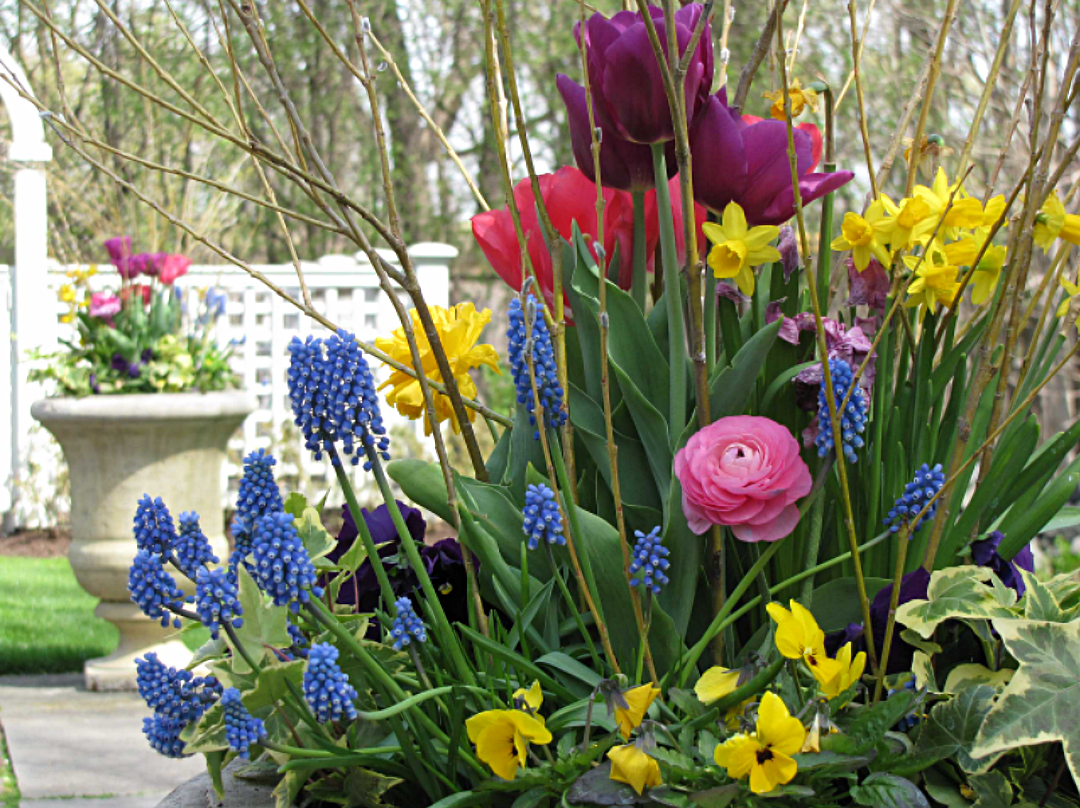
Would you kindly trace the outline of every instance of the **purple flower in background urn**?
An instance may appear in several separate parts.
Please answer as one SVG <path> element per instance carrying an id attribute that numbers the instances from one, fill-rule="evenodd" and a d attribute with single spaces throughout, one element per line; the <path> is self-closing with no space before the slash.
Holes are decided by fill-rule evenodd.
<path id="1" fill-rule="evenodd" d="M 645 145 L 674 139 L 674 128 L 659 66 L 650 42 L 646 24 L 640 12 L 621 11 L 609 18 L 598 12 L 586 20 L 584 32 L 587 48 L 589 77 L 598 123 L 606 133 L 613 133 L 626 140 Z M 713 49 L 710 29 L 707 23 L 689 62 L 685 80 L 686 119 L 691 123 L 707 102 L 713 76 Z M 689 46 L 693 32 L 704 10 L 701 4 L 694 3 L 683 7 L 675 13 L 676 37 L 681 58 Z M 662 9 L 649 5 L 649 12 L 666 57 L 668 45 L 668 36 Z M 580 45 L 581 27 L 579 22 L 574 28 L 575 38 Z"/>
<path id="2" fill-rule="evenodd" d="M 991 569 L 1004 584 L 1014 590 L 1018 597 L 1022 597 L 1027 589 L 1020 572 L 1021 569 L 1030 572 L 1034 570 L 1034 558 L 1029 544 L 1024 546 L 1011 560 L 1005 560 L 998 552 L 998 548 L 1005 535 L 999 531 L 993 531 L 985 539 L 973 542 L 971 546 L 971 558 L 973 563 Z"/>
<path id="3" fill-rule="evenodd" d="M 125 279 L 129 279 L 138 274 L 131 266 L 131 236 L 114 237 L 106 240 L 102 243 L 110 256 L 110 261 L 116 268 L 119 274 Z"/>

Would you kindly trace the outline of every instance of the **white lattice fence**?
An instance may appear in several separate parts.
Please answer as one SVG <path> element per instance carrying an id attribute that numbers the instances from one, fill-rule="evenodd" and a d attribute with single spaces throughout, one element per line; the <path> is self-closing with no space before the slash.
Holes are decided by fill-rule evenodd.
<path id="1" fill-rule="evenodd" d="M 187 293 L 212 285 L 228 293 L 225 315 L 218 319 L 217 334 L 220 344 L 237 341 L 232 366 L 243 378 L 244 387 L 255 392 L 259 406 L 233 440 L 222 488 L 225 505 L 235 491 L 241 457 L 256 448 L 271 448 L 281 461 L 280 476 L 298 478 L 316 490 L 326 487 L 333 475 L 326 461 L 316 462 L 302 448 L 292 424 L 286 386 L 287 346 L 293 337 L 327 332 L 261 283 L 232 266 L 195 265 L 176 283 Z M 330 320 L 368 342 L 388 333 L 400 325 L 393 305 L 379 289 L 377 276 L 365 256 L 330 255 L 301 265 L 314 306 Z M 446 306 L 449 302 L 449 264 L 458 251 L 449 245 L 426 243 L 409 249 L 428 303 Z M 38 497 L 19 497 L 20 511 L 14 521 L 23 525 L 56 521 L 42 505 L 57 482 L 38 470 L 28 482 Z M 301 291 L 292 265 L 261 265 L 254 267 L 276 285 L 299 299 Z M 50 334 L 46 347 L 74 329 L 58 320 L 66 307 L 58 302 L 48 316 Z M 56 291 L 66 280 L 65 273 L 70 267 L 52 263 L 48 269 L 49 300 L 56 301 Z M 416 425 L 384 407 L 384 419 L 392 433 L 415 429 Z M 0 304 L 8 311 L 12 294 L 7 267 L 0 267 Z M 12 441 L 20 440 L 6 429 L 0 429 L 0 464 L 10 458 Z M 103 287 L 116 283 L 111 266 L 105 263 L 91 285 Z M 0 514 L 11 506 L 10 482 L 0 489 Z M 10 424 L 8 397 L 0 395 L 0 424 Z M 34 436 L 32 453 L 47 455 L 46 435 Z M 9 352 L 0 350 L 0 378 L 9 378 Z M 9 318 L 0 316 L 0 338 L 9 334 Z M 10 481 L 12 468 L 0 466 L 0 479 Z M 386 377 L 388 369 L 372 364 L 380 381 Z M 388 252 L 384 257 L 393 264 L 393 256 Z M 404 292 L 397 292 L 410 308 Z"/>

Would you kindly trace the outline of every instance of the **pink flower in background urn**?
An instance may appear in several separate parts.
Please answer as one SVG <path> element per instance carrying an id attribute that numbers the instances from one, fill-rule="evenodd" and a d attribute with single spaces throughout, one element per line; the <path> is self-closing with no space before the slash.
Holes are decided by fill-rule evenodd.
<path id="1" fill-rule="evenodd" d="M 89 309 L 89 315 L 96 318 L 107 319 L 116 315 L 121 310 L 121 302 L 120 298 L 109 292 L 97 292 L 92 294 Z"/>
<path id="2" fill-rule="evenodd" d="M 161 264 L 159 275 L 159 280 L 166 285 L 171 285 L 177 279 L 187 273 L 188 269 L 191 264 L 191 260 L 185 256 L 177 254 L 170 254 L 165 257 Z"/>
<path id="3" fill-rule="evenodd" d="M 798 441 L 786 428 L 771 419 L 755 416 L 732 416 L 720 419 L 696 433 L 675 456 L 674 470 L 682 486 L 683 509 L 691 530 L 700 536 L 713 525 L 729 526 L 737 539 L 748 542 L 775 541 L 789 535 L 797 525 L 800 515 L 795 503 L 810 492 L 812 476 L 801 456 Z"/>
<path id="4" fill-rule="evenodd" d="M 104 240 L 103 245 L 106 249 L 110 257 L 110 261 L 116 268 L 118 272 L 123 278 L 128 279 L 138 274 L 137 269 L 131 266 L 132 248 L 131 236 L 125 235 Z"/>

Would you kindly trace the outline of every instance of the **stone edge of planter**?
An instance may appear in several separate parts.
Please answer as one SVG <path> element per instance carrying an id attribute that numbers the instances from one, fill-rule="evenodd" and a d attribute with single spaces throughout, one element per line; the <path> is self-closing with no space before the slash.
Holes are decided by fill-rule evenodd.
<path id="1" fill-rule="evenodd" d="M 261 782 L 248 780 L 235 776 L 236 771 L 246 765 L 247 761 L 237 758 L 225 767 L 222 773 L 222 780 L 225 791 L 225 798 L 220 802 L 214 793 L 209 775 L 205 771 L 179 785 L 158 804 L 157 808 L 207 808 L 207 806 L 222 806 L 226 808 L 265 808 L 275 803 L 272 794 L 274 787 Z"/>
<path id="2" fill-rule="evenodd" d="M 247 389 L 205 393 L 196 392 L 136 394 L 112 394 L 79 398 L 69 397 L 54 397 L 33 402 L 31 409 L 32 416 L 41 422 L 78 421 L 183 420 L 194 418 L 234 418 L 251 414 L 257 407 L 255 394 Z"/>

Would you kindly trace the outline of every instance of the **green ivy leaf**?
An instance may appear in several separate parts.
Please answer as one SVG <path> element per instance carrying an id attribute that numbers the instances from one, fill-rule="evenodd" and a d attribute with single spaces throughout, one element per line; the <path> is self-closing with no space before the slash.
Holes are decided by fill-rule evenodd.
<path id="1" fill-rule="evenodd" d="M 337 542 L 331 537 L 322 524 L 318 511 L 311 507 L 305 507 L 301 516 L 296 519 L 296 528 L 309 556 L 313 561 L 323 557 L 333 550 Z"/>
<path id="2" fill-rule="evenodd" d="M 856 744 L 851 750 L 830 747 L 834 751 L 846 754 L 859 754 L 873 748 L 900 719 L 910 711 L 915 698 L 911 691 L 902 689 L 872 707 L 862 710 L 848 726 L 845 732 Z"/>
<path id="3" fill-rule="evenodd" d="M 289 691 L 286 683 L 290 682 L 297 686 L 302 684 L 305 664 L 304 660 L 300 659 L 289 662 L 264 666 L 256 679 L 255 687 L 244 697 L 244 703 L 250 712 L 265 706 L 274 705 L 285 697 Z"/>
<path id="4" fill-rule="evenodd" d="M 292 492 L 286 498 L 284 502 L 284 510 L 295 518 L 300 519 L 308 505 L 306 497 L 302 494 L 298 492 Z"/>
<path id="5" fill-rule="evenodd" d="M 294 805 L 296 798 L 304 784 L 310 777 L 312 773 L 310 770 L 291 770 L 278 782 L 272 793 L 275 808 L 290 808 Z"/>
<path id="6" fill-rule="evenodd" d="M 986 774 L 972 776 L 969 780 L 970 785 L 978 797 L 972 808 L 1008 808 L 1013 805 L 1013 790 L 1006 777 L 1001 772 L 991 772 Z"/>
<path id="7" fill-rule="evenodd" d="M 239 598 L 243 613 L 243 625 L 234 632 L 246 651 L 258 662 L 268 653 L 266 645 L 278 648 L 289 648 L 292 643 L 287 630 L 287 609 L 265 602 L 261 591 L 244 566 L 239 565 Z M 225 634 L 229 647 L 234 651 L 232 659 L 232 671 L 239 674 L 250 673 L 251 668 L 243 657 L 236 649 L 231 638 Z"/>
<path id="8" fill-rule="evenodd" d="M 966 663 L 957 666 L 951 670 L 946 680 L 944 693 L 957 694 L 976 685 L 987 685 L 999 689 L 1003 688 L 1007 685 L 1014 673 L 1013 669 L 1004 669 L 997 671 L 992 671 L 983 665 L 976 663 Z"/>
<path id="9" fill-rule="evenodd" d="M 983 721 L 992 706 L 996 691 L 990 685 L 979 685 L 965 689 L 952 699 L 935 705 L 923 727 L 915 747 L 916 754 L 935 756 L 939 759 L 954 758 L 962 770 L 969 773 L 983 771 L 997 759 L 998 755 L 975 758 L 970 752 Z"/>
<path id="10" fill-rule="evenodd" d="M 1017 612 L 1012 607 L 1015 601 L 1015 592 L 1002 585 L 993 572 L 986 568 L 971 566 L 959 566 L 936 571 L 931 575 L 927 600 L 913 600 L 901 606 L 898 610 L 896 619 L 902 624 L 913 630 L 925 639 L 929 639 L 944 620 L 962 618 L 986 619 L 1015 617 Z"/>
<path id="11" fill-rule="evenodd" d="M 941 692 L 937 684 L 931 658 L 928 654 L 921 651 L 916 651 L 913 656 L 912 665 L 912 673 L 915 678 L 915 683 L 918 688 L 926 688 L 929 692 L 936 693 Z"/>
<path id="12" fill-rule="evenodd" d="M 972 751 L 972 755 L 983 756 L 1020 747 L 1061 740 L 1071 774 L 1080 783 L 1080 622 L 1060 623 L 1014 619 L 997 619 L 992 622 L 1007 650 L 1019 663 L 1018 669 L 983 723 Z"/>
<path id="13" fill-rule="evenodd" d="M 851 796 L 857 804 L 874 808 L 930 808 L 930 803 L 919 788 L 904 778 L 889 773 L 875 773 L 867 777 L 861 785 L 851 786 Z"/>
<path id="14" fill-rule="evenodd" d="M 1026 588 L 1023 600 L 1024 614 L 1025 619 L 1055 622 L 1068 622 L 1069 618 L 1061 607 L 1060 602 L 1054 592 L 1034 575 L 1026 570 L 1020 569 Z"/>

